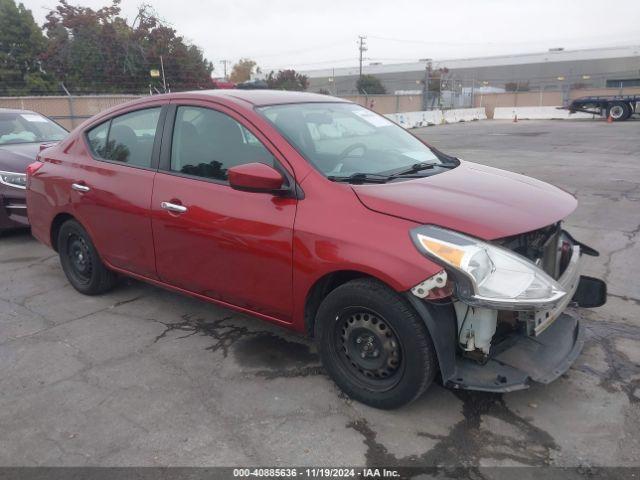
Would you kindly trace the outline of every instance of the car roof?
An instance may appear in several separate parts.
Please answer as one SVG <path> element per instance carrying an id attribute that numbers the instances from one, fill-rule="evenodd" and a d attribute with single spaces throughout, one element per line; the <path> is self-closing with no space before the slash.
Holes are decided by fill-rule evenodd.
<path id="1" fill-rule="evenodd" d="M 213 98 L 223 98 L 235 102 L 242 101 L 255 106 L 261 106 L 283 104 L 333 102 L 350 103 L 346 100 L 328 95 L 305 92 L 301 92 L 278 90 L 272 90 L 258 89 L 254 90 L 230 89 L 218 89 L 214 90 L 204 90 L 170 94 L 171 98 L 179 98 L 182 96 L 191 96 L 195 95 Z"/>
<path id="2" fill-rule="evenodd" d="M 354 103 L 344 99 L 328 95 L 303 92 L 294 92 L 290 91 L 258 89 L 254 90 L 230 89 L 217 89 L 213 90 L 200 90 L 181 92 L 176 92 L 146 96 L 131 101 L 118 104 L 100 112 L 83 123 L 77 128 L 84 129 L 89 125 L 96 124 L 114 115 L 128 112 L 155 101 L 169 101 L 183 99 L 217 100 L 223 104 L 235 104 L 240 107 L 248 108 L 271 105 L 303 103 Z"/>

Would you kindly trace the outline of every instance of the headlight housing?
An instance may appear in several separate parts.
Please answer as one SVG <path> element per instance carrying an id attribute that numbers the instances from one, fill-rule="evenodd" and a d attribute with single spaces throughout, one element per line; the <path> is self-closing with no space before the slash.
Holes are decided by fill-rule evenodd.
<path id="1" fill-rule="evenodd" d="M 447 269 L 456 280 L 456 295 L 468 305 L 513 310 L 527 310 L 551 308 L 567 294 L 556 281 L 527 259 L 511 251 L 456 232 L 435 226 L 428 225 L 413 229 L 410 233 L 416 247 L 422 253 Z"/>
<path id="2" fill-rule="evenodd" d="M 22 173 L 10 172 L 4 171 L 0 171 L 0 183 L 12 187 L 22 189 L 26 189 L 26 174 Z"/>

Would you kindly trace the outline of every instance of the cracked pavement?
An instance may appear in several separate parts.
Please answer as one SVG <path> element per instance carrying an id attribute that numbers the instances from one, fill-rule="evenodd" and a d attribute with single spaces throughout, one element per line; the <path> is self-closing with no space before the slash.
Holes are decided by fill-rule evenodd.
<path id="1" fill-rule="evenodd" d="M 585 273 L 607 279 L 610 293 L 606 307 L 583 312 L 588 334 L 585 349 L 572 368 L 553 384 L 502 395 L 450 391 L 436 384 L 418 401 L 397 411 L 379 411 L 350 400 L 339 392 L 320 367 L 314 346 L 304 339 L 252 318 L 125 278 L 115 291 L 100 297 L 83 297 L 68 285 L 55 254 L 21 231 L 0 237 L 0 466 L 134 466 L 361 465 L 470 467 L 499 465 L 610 466 L 640 466 L 640 146 L 637 141 L 640 121 L 611 124 L 599 121 L 523 121 L 518 123 L 486 121 L 426 128 L 415 131 L 437 147 L 468 160 L 520 172 L 555 184 L 577 195 L 581 204 L 566 224 L 575 237 L 602 252 L 599 258 L 586 257 Z"/>

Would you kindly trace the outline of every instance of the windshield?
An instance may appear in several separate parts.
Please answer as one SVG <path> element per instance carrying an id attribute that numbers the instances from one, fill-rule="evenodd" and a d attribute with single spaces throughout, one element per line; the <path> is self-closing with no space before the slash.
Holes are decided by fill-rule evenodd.
<path id="1" fill-rule="evenodd" d="M 35 143 L 51 141 L 58 141 L 64 138 L 67 134 L 66 130 L 51 120 L 39 114 L 30 112 L 8 113 L 0 112 L 0 145 L 28 143 Z"/>
<path id="2" fill-rule="evenodd" d="M 258 109 L 279 131 L 296 148 L 324 174 L 329 177 L 344 177 L 355 174 L 386 174 L 408 169 L 417 164 L 443 164 L 436 154 L 424 144 L 401 127 L 381 116 L 358 105 L 347 103 L 310 103 L 262 107 Z"/>

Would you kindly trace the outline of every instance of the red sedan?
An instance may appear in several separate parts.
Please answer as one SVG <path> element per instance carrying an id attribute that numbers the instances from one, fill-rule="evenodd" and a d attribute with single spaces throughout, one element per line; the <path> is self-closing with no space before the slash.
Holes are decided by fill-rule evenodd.
<path id="1" fill-rule="evenodd" d="M 344 391 L 357 400 L 381 408 L 395 408 L 420 396 L 437 376 L 450 387 L 502 392 L 528 387 L 533 382 L 549 383 L 564 372 L 581 351 L 584 333 L 577 316 L 563 311 L 571 301 L 588 308 L 605 302 L 606 284 L 579 274 L 580 254 L 598 255 L 562 229 L 561 221 L 576 208 L 576 199 L 564 191 L 534 179 L 460 160 L 437 150 L 385 118 L 355 104 L 327 96 L 303 93 L 230 90 L 159 95 L 119 106 L 86 121 L 59 144 L 42 152 L 39 161 L 28 168 L 27 204 L 33 235 L 59 252 L 64 273 L 79 292 L 91 295 L 109 291 L 121 274 L 244 312 L 316 338 L 326 371 Z"/>

